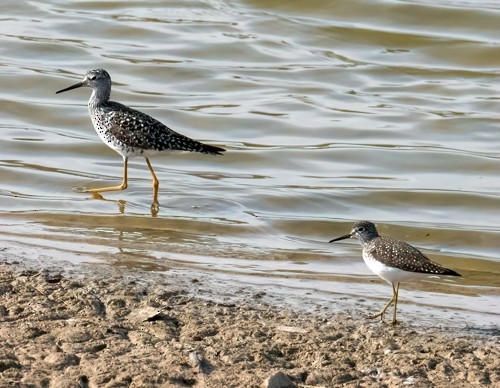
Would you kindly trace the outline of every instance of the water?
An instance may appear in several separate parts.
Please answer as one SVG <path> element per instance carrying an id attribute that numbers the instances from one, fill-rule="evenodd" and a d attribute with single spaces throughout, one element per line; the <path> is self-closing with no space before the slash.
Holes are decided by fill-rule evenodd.
<path id="1" fill-rule="evenodd" d="M 4 252 L 42 261 L 61 260 L 161 270 L 167 267 L 208 273 L 237 283 L 289 287 L 291 297 L 299 290 L 333 296 L 386 299 L 391 293 L 364 265 L 357 242 L 326 244 L 329 239 L 348 233 L 354 220 L 367 219 L 377 223 L 380 232 L 419 246 L 435 260 L 465 275 L 461 280 L 403 285 L 402 300 L 417 305 L 445 306 L 484 323 L 498 323 L 500 295 L 499 223 L 500 215 L 499 88 L 498 84 L 500 4 L 490 1 L 320 1 L 152 1 L 104 2 L 82 1 L 15 2 L 7 0 L 2 3 L 1 56 L 0 230 Z M 128 190 L 95 197 L 72 190 L 77 187 L 101 187 L 121 182 L 122 158 L 100 142 L 90 122 L 86 106 L 91 90 L 80 89 L 55 96 L 55 91 L 78 82 L 89 68 L 106 67 L 114 81 L 112 99 L 147 112 L 181 133 L 229 149 L 223 157 L 174 152 L 151 159 L 160 181 L 160 211 L 152 214 L 151 176 L 143 159 L 130 160 Z"/>

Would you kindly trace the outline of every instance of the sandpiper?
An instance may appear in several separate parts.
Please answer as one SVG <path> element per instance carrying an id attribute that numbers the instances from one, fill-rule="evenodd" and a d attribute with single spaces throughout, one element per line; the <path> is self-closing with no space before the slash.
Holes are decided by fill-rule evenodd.
<path id="1" fill-rule="evenodd" d="M 121 185 L 99 188 L 84 189 L 84 192 L 96 193 L 110 191 L 123 190 L 127 188 L 127 166 L 129 157 L 140 156 L 144 157 L 153 179 L 154 197 L 154 204 L 158 204 L 158 191 L 159 183 L 148 157 L 156 153 L 167 150 L 176 150 L 196 152 L 211 154 L 221 154 L 225 149 L 211 145 L 207 145 L 180 134 L 174 131 L 159 121 L 148 115 L 117 102 L 109 100 L 111 92 L 111 78 L 107 71 L 103 69 L 88 70 L 82 81 L 55 93 L 60 93 L 81 87 L 89 87 L 93 89 L 88 105 L 89 113 L 94 127 L 103 142 L 122 156 L 124 161 L 123 179 Z"/>
<path id="2" fill-rule="evenodd" d="M 394 309 L 392 323 L 397 325 L 396 312 L 400 282 L 407 281 L 418 280 L 433 275 L 461 276 L 460 274 L 450 269 L 448 269 L 432 261 L 416 248 L 402 241 L 379 235 L 375 226 L 372 222 L 366 221 L 360 221 L 355 223 L 350 233 L 346 235 L 330 240 L 329 243 L 350 238 L 357 238 L 361 241 L 363 259 L 369 268 L 376 274 L 388 283 L 392 285 L 393 293 L 392 297 L 382 310 L 379 313 L 368 316 L 369 319 L 380 317 L 383 320 L 384 315 L 389 306 L 394 302 Z"/>

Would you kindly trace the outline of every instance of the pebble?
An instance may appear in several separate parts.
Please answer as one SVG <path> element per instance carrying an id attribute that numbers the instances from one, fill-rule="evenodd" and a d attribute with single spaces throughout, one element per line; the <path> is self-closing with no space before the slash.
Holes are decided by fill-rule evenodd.
<path id="1" fill-rule="evenodd" d="M 281 371 L 279 371 L 269 377 L 263 382 L 262 387 L 263 388 L 295 388 L 296 384 L 292 382 L 288 376 L 284 373 Z"/>

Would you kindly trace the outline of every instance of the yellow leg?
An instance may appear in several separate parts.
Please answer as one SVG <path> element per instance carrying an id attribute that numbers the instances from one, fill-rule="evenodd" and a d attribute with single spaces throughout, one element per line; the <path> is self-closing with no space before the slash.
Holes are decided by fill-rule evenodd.
<path id="1" fill-rule="evenodd" d="M 394 308 L 392 324 L 394 325 L 398 324 L 398 322 L 396 318 L 397 305 L 398 299 L 399 287 L 400 283 L 398 282 L 395 287 L 393 283 L 394 306 Z"/>
<path id="2" fill-rule="evenodd" d="M 368 319 L 374 319 L 378 317 L 380 317 L 382 321 L 384 316 L 384 315 L 389 306 L 394 302 L 395 304 L 392 324 L 397 324 L 396 315 L 396 311 L 397 301 L 399 288 L 399 284 L 398 282 L 396 287 L 393 283 L 392 285 L 393 291 L 393 295 L 391 299 L 389 301 L 379 313 L 371 315 L 368 316 Z"/>
<path id="3" fill-rule="evenodd" d="M 156 206 L 159 204 L 158 199 L 159 180 L 158 180 L 156 175 L 148 158 L 145 158 L 146 161 L 149 169 L 153 178 L 153 184 L 154 194 L 153 205 L 157 205 Z"/>
<path id="4" fill-rule="evenodd" d="M 83 192 L 92 193 L 96 193 L 108 191 L 115 191 L 124 190 L 126 189 L 128 185 L 127 180 L 128 182 L 128 175 L 127 171 L 128 163 L 128 158 L 124 156 L 124 164 L 123 179 L 121 184 L 122 185 L 99 188 L 95 188 L 87 189 L 83 190 Z"/>

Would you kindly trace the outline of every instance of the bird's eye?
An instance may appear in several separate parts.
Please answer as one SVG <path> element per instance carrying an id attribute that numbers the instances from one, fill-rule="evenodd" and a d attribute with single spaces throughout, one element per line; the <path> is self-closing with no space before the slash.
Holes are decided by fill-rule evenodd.
<path id="1" fill-rule="evenodd" d="M 92 75 L 90 76 L 89 77 L 90 80 L 95 80 L 96 79 L 96 75 Z"/>
<path id="2" fill-rule="evenodd" d="M 363 232 L 365 230 L 364 227 L 358 227 L 357 231 L 359 232 Z"/>

